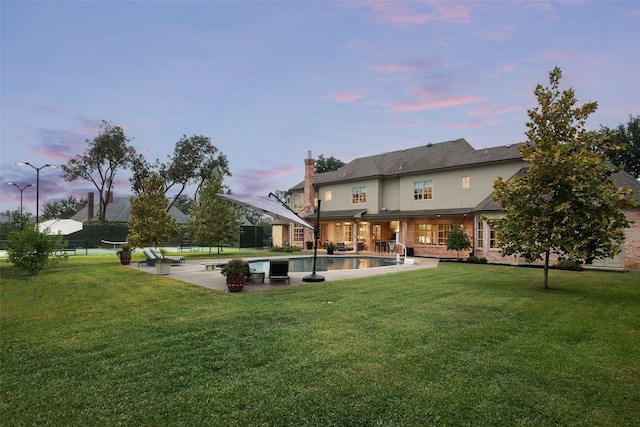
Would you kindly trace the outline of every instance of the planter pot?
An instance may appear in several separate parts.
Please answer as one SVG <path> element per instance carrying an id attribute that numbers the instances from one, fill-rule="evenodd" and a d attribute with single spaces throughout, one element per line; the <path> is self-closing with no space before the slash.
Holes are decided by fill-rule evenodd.
<path id="1" fill-rule="evenodd" d="M 334 248 L 327 248 L 327 254 L 329 255 L 333 255 L 334 253 Z"/>
<path id="2" fill-rule="evenodd" d="M 131 253 L 129 252 L 127 253 L 123 253 L 119 255 L 121 265 L 129 265 L 131 261 Z"/>
<path id="3" fill-rule="evenodd" d="M 169 275 L 170 271 L 171 263 L 162 263 L 159 262 L 155 263 L 156 273 L 159 275 Z"/>
<path id="4" fill-rule="evenodd" d="M 245 276 L 226 276 L 226 283 L 228 287 L 229 292 L 240 292 L 242 291 L 245 284 L 246 280 Z"/>

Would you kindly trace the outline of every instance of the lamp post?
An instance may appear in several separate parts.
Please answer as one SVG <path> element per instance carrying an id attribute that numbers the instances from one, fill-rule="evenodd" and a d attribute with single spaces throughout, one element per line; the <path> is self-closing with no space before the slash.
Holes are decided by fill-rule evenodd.
<path id="1" fill-rule="evenodd" d="M 15 164 L 21 166 L 22 166 L 26 165 L 31 167 L 36 170 L 37 174 L 36 189 L 36 225 L 39 221 L 39 178 L 40 170 L 44 168 L 57 168 L 57 166 L 49 164 L 46 164 L 40 167 L 37 167 L 28 162 L 19 162 Z"/>
<path id="2" fill-rule="evenodd" d="M 21 187 L 17 184 L 13 182 L 9 182 L 6 184 L 11 185 L 12 185 L 16 187 L 20 190 L 20 214 L 24 213 L 23 212 L 23 192 L 26 188 L 34 186 L 31 184 L 27 184 L 26 186 L 22 187 Z"/>

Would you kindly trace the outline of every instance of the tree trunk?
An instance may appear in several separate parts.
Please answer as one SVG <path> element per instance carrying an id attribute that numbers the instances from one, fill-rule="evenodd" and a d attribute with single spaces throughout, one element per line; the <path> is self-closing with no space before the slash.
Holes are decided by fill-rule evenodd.
<path id="1" fill-rule="evenodd" d="M 548 248 L 545 253 L 544 270 L 543 289 L 547 290 L 549 289 L 548 282 L 549 259 L 550 254 L 550 250 Z"/>

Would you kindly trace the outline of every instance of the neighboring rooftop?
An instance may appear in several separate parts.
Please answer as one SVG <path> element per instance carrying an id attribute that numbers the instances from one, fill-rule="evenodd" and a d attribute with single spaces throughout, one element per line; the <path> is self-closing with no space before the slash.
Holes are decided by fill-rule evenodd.
<path id="1" fill-rule="evenodd" d="M 106 216 L 107 221 L 111 223 L 126 223 L 130 218 L 130 197 L 113 197 L 113 201 L 107 205 Z M 71 217 L 71 219 L 83 222 L 94 222 L 98 221 L 98 205 L 94 209 L 95 215 L 91 218 L 87 218 L 88 212 L 88 206 L 86 206 Z M 187 215 L 174 206 L 172 206 L 169 212 L 176 220 L 177 224 L 184 224 L 187 220 Z"/>

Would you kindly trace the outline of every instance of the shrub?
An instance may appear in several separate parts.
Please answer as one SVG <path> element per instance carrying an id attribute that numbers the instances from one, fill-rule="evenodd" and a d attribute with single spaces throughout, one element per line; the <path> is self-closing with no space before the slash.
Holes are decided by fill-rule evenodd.
<path id="1" fill-rule="evenodd" d="M 563 270 L 579 271 L 583 271 L 583 267 L 578 263 L 574 261 L 568 260 L 559 260 L 555 265 L 553 268 Z"/>
<path id="2" fill-rule="evenodd" d="M 468 257 L 467 260 L 468 263 L 478 263 L 478 258 L 475 256 L 472 255 Z"/>
<path id="3" fill-rule="evenodd" d="M 478 263 L 483 264 L 487 264 L 488 262 L 489 261 L 485 258 L 483 257 L 478 259 Z"/>
<path id="4" fill-rule="evenodd" d="M 63 255 L 63 239 L 62 235 L 51 235 L 39 232 L 35 227 L 25 227 L 24 229 L 11 233 L 9 237 L 9 241 L 7 245 L 7 259 L 23 272 L 30 275 L 36 275 L 45 266 L 50 263 L 58 263 L 67 259 L 67 255 Z"/>
<path id="5" fill-rule="evenodd" d="M 275 246 L 271 248 L 271 251 L 278 252 L 285 252 L 287 253 L 298 252 L 302 250 L 300 247 L 292 246 L 285 246 L 283 247 Z"/>

